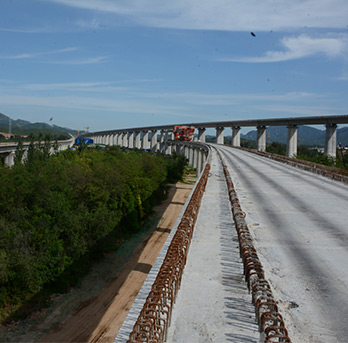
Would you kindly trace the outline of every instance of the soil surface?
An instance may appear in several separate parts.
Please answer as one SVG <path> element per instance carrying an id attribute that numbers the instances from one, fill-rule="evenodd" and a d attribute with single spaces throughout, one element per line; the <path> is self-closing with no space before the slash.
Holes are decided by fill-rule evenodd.
<path id="1" fill-rule="evenodd" d="M 185 183 L 178 183 L 171 186 L 168 192 L 168 198 L 160 205 L 154 208 L 154 214 L 150 220 L 139 233 L 127 241 L 114 253 L 107 256 L 93 267 L 91 272 L 74 288 L 67 294 L 56 294 L 52 296 L 52 302 L 49 308 L 33 314 L 30 318 L 6 327 L 0 327 L 0 342 L 113 342 L 137 295 L 166 239 L 190 193 L 195 181 L 193 178 L 188 178 Z"/>

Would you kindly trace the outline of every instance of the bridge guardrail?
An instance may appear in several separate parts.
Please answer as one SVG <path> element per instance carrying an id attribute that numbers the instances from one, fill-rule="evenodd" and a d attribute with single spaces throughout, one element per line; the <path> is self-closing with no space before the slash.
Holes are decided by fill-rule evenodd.
<path id="1" fill-rule="evenodd" d="M 231 146 L 231 147 L 246 151 L 284 163 L 295 167 L 301 169 L 312 172 L 319 175 L 330 178 L 334 180 L 343 182 L 348 184 L 348 171 L 339 168 L 331 167 L 308 161 L 300 160 L 293 158 L 275 154 L 266 152 L 258 151 L 252 149 L 241 147 L 235 147 Z"/>
<path id="2" fill-rule="evenodd" d="M 208 178 L 210 168 L 210 155 L 206 162 L 205 167 L 197 183 L 168 249 L 165 257 L 150 292 L 129 336 L 128 343 L 139 342 L 162 342 L 166 341 L 167 328 L 170 324 L 172 310 L 180 285 L 183 272 L 186 262 L 188 251 L 190 244 L 201 201 Z"/>

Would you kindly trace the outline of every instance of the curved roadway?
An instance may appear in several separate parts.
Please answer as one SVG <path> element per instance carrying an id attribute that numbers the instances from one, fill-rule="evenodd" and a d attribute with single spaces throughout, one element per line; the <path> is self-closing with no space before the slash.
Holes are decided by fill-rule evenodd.
<path id="1" fill-rule="evenodd" d="M 285 318 L 290 338 L 295 342 L 348 342 L 348 185 L 319 176 L 254 154 L 224 146 L 215 145 L 227 165 L 243 209 L 246 213 L 246 219 L 255 240 L 255 244 L 266 273 L 266 277 L 271 283 L 276 298 L 280 304 L 280 310 Z"/>

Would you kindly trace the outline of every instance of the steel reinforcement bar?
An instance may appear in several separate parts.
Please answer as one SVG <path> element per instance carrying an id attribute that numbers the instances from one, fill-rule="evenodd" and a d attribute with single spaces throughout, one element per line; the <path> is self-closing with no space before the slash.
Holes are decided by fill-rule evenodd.
<path id="1" fill-rule="evenodd" d="M 238 236 L 241 259 L 243 263 L 245 280 L 252 295 L 252 302 L 255 307 L 256 318 L 261 336 L 262 342 L 291 342 L 281 314 L 279 313 L 277 303 L 274 297 L 269 283 L 265 278 L 263 267 L 253 243 L 253 239 L 251 235 L 245 220 L 245 214 L 242 210 L 241 206 L 231 178 L 227 168 L 223 161 L 220 153 L 218 152 L 223 168 L 226 179 L 230 201 L 231 202 L 232 212 Z"/>
<path id="2" fill-rule="evenodd" d="M 177 230 L 169 246 L 165 257 L 161 267 L 153 284 L 150 292 L 129 336 L 128 343 L 139 342 L 166 342 L 167 329 L 170 324 L 172 309 L 179 289 L 184 268 L 185 265 L 194 227 L 209 174 L 210 164 L 207 163 L 200 179 L 194 191 L 187 207 L 178 226 Z"/>

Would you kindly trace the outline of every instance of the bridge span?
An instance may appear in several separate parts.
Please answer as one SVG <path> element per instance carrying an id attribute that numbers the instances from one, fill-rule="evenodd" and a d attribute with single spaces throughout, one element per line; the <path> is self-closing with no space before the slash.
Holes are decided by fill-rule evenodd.
<path id="1" fill-rule="evenodd" d="M 172 312 L 169 327 L 166 334 L 168 342 L 265 342 L 265 331 L 256 324 L 260 314 L 260 306 L 267 292 L 277 302 L 276 307 L 292 342 L 347 342 L 348 332 L 347 320 L 348 316 L 348 271 L 346 267 L 348 262 L 348 185 L 334 180 L 238 149 L 221 145 L 213 145 L 209 175 L 194 230 L 181 283 Z M 231 213 L 231 190 L 226 181 L 219 154 L 233 182 L 248 227 L 262 270 L 261 274 L 254 265 L 246 283 L 243 273 L 249 258 L 244 259 L 244 269 L 238 245 L 241 241 L 238 221 L 244 216 Z M 155 265 L 116 338 L 115 342 L 124 342 L 128 340 L 159 268 Z M 261 295 L 257 292 L 250 295 L 248 289 L 259 275 L 263 274 L 270 290 Z M 291 340 L 276 338 L 268 342 L 287 342 Z"/>
<path id="2" fill-rule="evenodd" d="M 298 126 L 303 125 L 325 125 L 326 131 L 326 136 L 324 144 L 326 156 L 336 157 L 337 135 L 337 124 L 348 124 L 348 115 L 332 115 L 330 116 L 296 117 L 267 119 L 245 120 L 240 120 L 216 122 L 205 122 L 177 124 L 175 125 L 192 126 L 198 129 L 196 133 L 199 141 L 205 144 L 205 133 L 207 128 L 216 128 L 216 143 L 220 144 L 224 144 L 224 134 L 226 128 L 232 128 L 232 145 L 236 147 L 240 147 L 240 132 L 242 127 L 257 127 L 257 147 L 258 151 L 266 151 L 266 128 L 269 126 L 286 126 L 288 130 L 287 141 L 287 157 L 294 157 L 297 153 L 297 136 Z M 150 149 L 154 151 L 160 150 L 162 151 L 166 150 L 166 142 L 173 138 L 173 133 L 174 125 L 163 125 L 156 126 L 129 128 L 110 130 L 95 132 L 91 132 L 85 135 L 94 139 L 97 143 L 101 143 L 109 145 L 118 145 L 130 148 L 137 148 Z M 158 143 L 158 132 L 160 132 L 160 138 Z"/>

